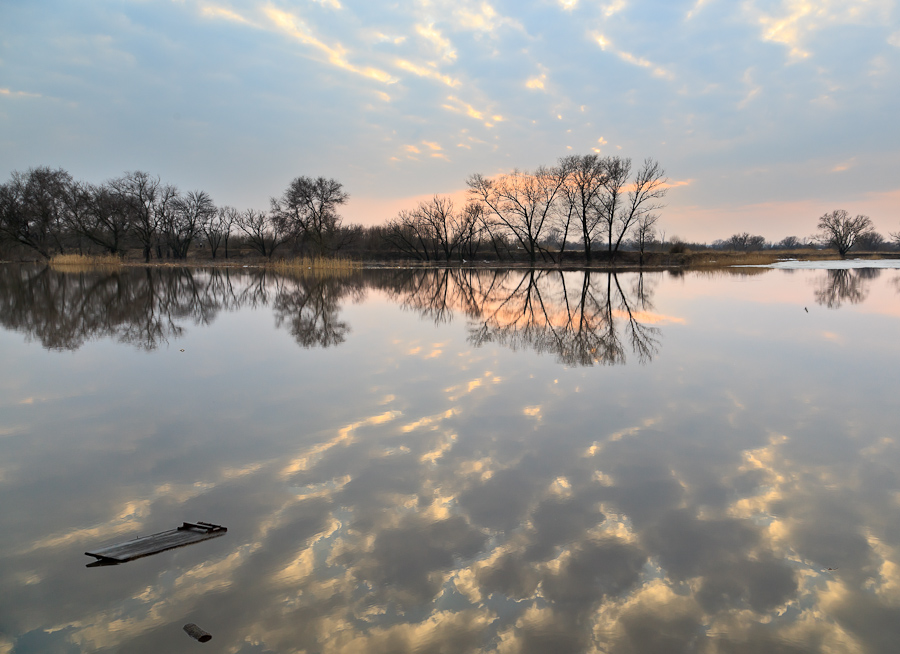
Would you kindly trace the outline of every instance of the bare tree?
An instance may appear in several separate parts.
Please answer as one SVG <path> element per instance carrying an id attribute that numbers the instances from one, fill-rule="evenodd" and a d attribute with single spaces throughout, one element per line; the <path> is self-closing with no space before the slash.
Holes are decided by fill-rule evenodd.
<path id="1" fill-rule="evenodd" d="M 235 208 L 228 206 L 218 208 L 215 214 L 211 215 L 203 226 L 203 234 L 209 244 L 212 258 L 215 259 L 219 248 L 223 243 L 225 248 L 225 258 L 228 259 L 228 243 L 233 227 L 236 223 L 239 214 Z"/>
<path id="2" fill-rule="evenodd" d="M 448 197 L 435 195 L 428 201 L 420 203 L 418 210 L 421 214 L 434 242 L 434 249 L 441 254 L 448 262 L 452 257 L 459 243 L 456 227 L 456 216 L 454 212 L 452 200 Z"/>
<path id="3" fill-rule="evenodd" d="M 847 253 L 856 243 L 860 237 L 874 231 L 874 227 L 870 218 L 864 215 L 858 215 L 851 218 L 849 213 L 844 210 L 835 210 L 820 217 L 818 223 L 818 228 L 822 242 L 837 249 L 841 258 L 845 257 Z"/>
<path id="4" fill-rule="evenodd" d="M 333 179 L 299 177 L 293 180 L 280 198 L 272 198 L 272 215 L 286 224 L 286 229 L 293 232 L 316 254 L 323 254 L 337 250 L 342 244 L 337 237 L 340 233 L 341 219 L 336 208 L 347 201 L 349 196 L 343 189 L 342 184 Z"/>
<path id="5" fill-rule="evenodd" d="M 636 223 L 643 216 L 657 212 L 663 207 L 661 200 L 667 193 L 665 172 L 657 161 L 649 158 L 645 159 L 626 192 L 625 185 L 631 166 L 630 160 L 622 160 L 616 157 L 608 159 L 607 167 L 609 174 L 604 194 L 601 199 L 610 252 L 617 252 L 623 240 Z"/>
<path id="6" fill-rule="evenodd" d="M 407 255 L 427 261 L 431 260 L 433 253 L 433 239 L 431 238 L 430 227 L 426 222 L 421 212 L 417 210 L 401 210 L 395 218 L 388 221 L 385 234 L 387 241 L 401 252 Z"/>
<path id="7" fill-rule="evenodd" d="M 84 222 L 79 224 L 79 231 L 88 239 L 104 248 L 111 254 L 116 254 L 127 246 L 128 238 L 131 234 L 132 224 L 129 219 L 128 206 L 121 196 L 105 184 L 97 186 L 91 185 L 87 187 L 86 194 L 88 205 L 88 210 L 84 218 Z"/>
<path id="8" fill-rule="evenodd" d="M 802 247 L 803 245 L 799 238 L 795 236 L 788 236 L 783 239 L 778 243 L 776 247 L 783 249 L 796 249 Z"/>
<path id="9" fill-rule="evenodd" d="M 475 203 L 469 203 L 460 211 L 455 211 L 450 197 L 436 196 L 426 201 L 420 202 L 416 209 L 411 211 L 403 210 L 387 226 L 386 237 L 393 245 L 405 253 L 427 261 L 442 259 L 449 261 L 455 257 L 462 260 L 464 254 L 472 254 L 477 248 L 476 242 L 480 232 L 480 207 Z"/>
<path id="10" fill-rule="evenodd" d="M 627 192 L 626 187 L 631 170 L 631 160 L 618 157 L 608 157 L 603 161 L 606 172 L 602 192 L 599 198 L 599 225 L 607 240 L 608 252 L 612 253 L 614 241 L 617 241 L 617 233 L 618 217 L 623 210 Z"/>
<path id="11" fill-rule="evenodd" d="M 860 234 L 855 244 L 857 250 L 876 252 L 882 249 L 887 242 L 881 234 L 873 230 L 873 231 Z"/>
<path id="12" fill-rule="evenodd" d="M 564 202 L 566 216 L 574 216 L 581 234 L 586 261 L 590 262 L 592 258 L 591 246 L 602 219 L 601 213 L 598 211 L 600 198 L 606 184 L 608 175 L 606 161 L 597 155 L 577 155 L 561 158 L 558 164 L 566 178 L 561 190 Z"/>
<path id="13" fill-rule="evenodd" d="M 481 219 L 483 207 L 475 202 L 468 202 L 456 216 L 454 224 L 458 242 L 457 252 L 461 261 L 466 256 L 472 258 L 476 255 L 481 242 L 481 237 L 483 232 Z"/>
<path id="14" fill-rule="evenodd" d="M 31 168 L 25 174 L 14 171 L 9 182 L 0 186 L 0 234 L 7 239 L 29 248 L 48 259 L 53 251 L 62 249 L 61 236 L 64 230 L 67 209 L 65 199 L 68 189 L 73 183 L 71 175 L 62 169 L 54 170 L 48 167 Z"/>
<path id="15" fill-rule="evenodd" d="M 744 232 L 739 234 L 735 234 L 722 243 L 726 247 L 738 251 L 754 251 L 763 249 L 766 244 L 765 237 L 758 235 L 752 235 L 748 232 Z"/>
<path id="16" fill-rule="evenodd" d="M 470 194 L 475 201 L 482 205 L 484 212 L 490 214 L 505 230 L 509 232 L 524 250 L 533 264 L 537 255 L 545 256 L 539 245 L 545 230 L 549 227 L 555 200 L 565 180 L 560 168 L 541 168 L 532 173 L 517 170 L 512 173 L 491 179 L 475 174 L 467 180 Z"/>
<path id="17" fill-rule="evenodd" d="M 216 214 L 216 207 L 208 194 L 202 191 L 191 191 L 184 196 L 175 198 L 172 203 L 172 209 L 165 224 L 165 236 L 175 259 L 186 259 L 190 247 L 202 234 L 205 226 Z"/>
<path id="18" fill-rule="evenodd" d="M 266 212 L 249 209 L 238 215 L 237 225 L 245 233 L 249 245 L 263 256 L 271 259 L 276 249 L 297 235 L 296 227 L 284 214 L 267 214 Z"/>
<path id="19" fill-rule="evenodd" d="M 163 185 L 160 179 L 142 171 L 134 171 L 109 181 L 106 186 L 118 196 L 127 207 L 130 226 L 130 231 L 134 234 L 141 245 L 145 261 L 149 262 L 152 249 L 156 247 L 158 257 L 161 257 L 160 226 L 167 219 L 178 192 L 174 186 Z"/>
<path id="20" fill-rule="evenodd" d="M 644 254 L 648 245 L 655 241 L 656 233 L 655 226 L 659 217 L 655 214 L 648 213 L 643 215 L 636 221 L 634 229 L 635 236 L 634 241 L 635 245 L 639 251 L 639 265 L 643 267 Z"/>

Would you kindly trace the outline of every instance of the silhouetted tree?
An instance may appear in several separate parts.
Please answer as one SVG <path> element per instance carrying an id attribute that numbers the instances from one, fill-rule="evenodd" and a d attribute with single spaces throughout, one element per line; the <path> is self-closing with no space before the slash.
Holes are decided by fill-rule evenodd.
<path id="1" fill-rule="evenodd" d="M 604 160 L 607 175 L 600 198 L 601 220 L 602 230 L 606 234 L 609 253 L 613 253 L 618 251 L 622 242 L 631 229 L 642 216 L 655 213 L 662 208 L 661 200 L 667 193 L 665 172 L 657 162 L 649 158 L 645 159 L 630 184 L 631 160 L 618 157 L 609 157 Z"/>
<path id="2" fill-rule="evenodd" d="M 860 215 L 853 217 L 845 210 L 836 210 L 819 217 L 818 228 L 823 242 L 838 250 L 839 255 L 844 258 L 849 250 L 853 248 L 859 238 L 864 235 L 874 231 L 872 221 L 868 216 Z"/>
<path id="3" fill-rule="evenodd" d="M 70 174 L 62 169 L 54 170 L 48 167 L 31 168 L 25 173 L 13 171 L 10 181 L 0 186 L 0 236 L 31 249 L 44 258 L 49 258 L 53 252 L 63 250 L 62 236 L 66 222 L 66 196 L 69 189 L 74 183 Z"/>
<path id="4" fill-rule="evenodd" d="M 70 211 L 70 215 L 75 219 L 75 228 L 79 234 L 112 254 L 117 254 L 127 246 L 133 225 L 129 218 L 129 207 L 124 198 L 105 184 L 100 186 L 90 185 L 84 187 L 83 195 L 87 203 L 86 211 L 80 214 Z"/>
<path id="5" fill-rule="evenodd" d="M 163 185 L 158 177 L 153 177 L 146 172 L 134 171 L 109 181 L 107 186 L 118 195 L 128 208 L 131 229 L 141 245 L 145 261 L 149 262 L 152 249 L 157 246 L 157 256 L 160 256 L 159 247 L 159 225 L 170 209 L 172 202 L 177 195 L 177 189 L 171 186 Z"/>
<path id="6" fill-rule="evenodd" d="M 456 211 L 450 198 L 442 196 L 435 196 L 429 200 L 420 202 L 415 210 L 403 210 L 387 224 L 386 238 L 398 249 L 404 253 L 426 261 L 442 259 L 449 261 L 455 257 L 462 259 L 464 253 L 472 253 L 477 246 L 473 246 L 473 241 L 477 240 L 480 230 L 479 214 L 481 209 L 476 203 L 470 203 L 461 210 Z"/>
<path id="7" fill-rule="evenodd" d="M 233 227 L 236 223 L 239 215 L 236 209 L 232 207 L 227 206 L 218 208 L 215 213 L 210 216 L 203 226 L 202 231 L 210 247 L 211 255 L 213 259 L 215 259 L 219 248 L 223 243 L 225 248 L 225 258 L 228 259 L 228 244 Z"/>
<path id="8" fill-rule="evenodd" d="M 566 179 L 561 189 L 564 200 L 564 212 L 567 216 L 573 216 L 580 231 L 586 260 L 590 262 L 592 258 L 592 245 L 602 218 L 600 210 L 600 201 L 608 176 L 606 161 L 597 155 L 577 155 L 561 158 L 558 163 Z"/>
<path id="9" fill-rule="evenodd" d="M 487 178 L 477 174 L 470 177 L 467 181 L 471 198 L 482 206 L 485 216 L 490 216 L 496 224 L 509 232 L 525 251 L 531 262 L 535 262 L 537 254 L 541 251 L 540 243 L 545 231 L 549 227 L 555 200 L 565 180 L 565 176 L 559 168 L 542 168 L 531 173 L 517 170 L 512 173 L 492 178 Z"/>
<path id="10" fill-rule="evenodd" d="M 725 247 L 737 251 L 756 251 L 764 249 L 766 244 L 765 237 L 758 235 L 752 235 L 747 232 L 732 235 L 732 236 L 724 242 Z"/>
<path id="11" fill-rule="evenodd" d="M 216 214 L 216 207 L 208 194 L 202 191 L 193 191 L 174 199 L 171 206 L 171 211 L 167 213 L 164 225 L 165 235 L 167 243 L 176 259 L 186 259 L 190 247 L 201 235 L 205 226 Z"/>
<path id="12" fill-rule="evenodd" d="M 348 200 L 349 196 L 343 189 L 342 184 L 334 179 L 299 177 L 293 180 L 280 198 L 271 198 L 271 212 L 273 219 L 284 222 L 286 231 L 294 234 L 312 253 L 320 255 L 336 251 L 342 244 L 338 238 L 340 234 L 341 218 L 337 212 L 337 208 Z"/>
<path id="13" fill-rule="evenodd" d="M 855 246 L 858 250 L 869 251 L 877 251 L 883 248 L 886 242 L 885 238 L 879 233 L 873 230 L 873 231 L 861 233 L 856 241 Z"/>
<path id="14" fill-rule="evenodd" d="M 644 255 L 647 246 L 654 242 L 656 235 L 656 230 L 655 226 L 658 220 L 658 215 L 648 213 L 639 217 L 634 226 L 634 243 L 635 247 L 639 252 L 639 265 L 643 267 Z"/>
<path id="15" fill-rule="evenodd" d="M 238 227 L 243 231 L 246 236 L 248 245 L 265 257 L 271 259 L 277 247 L 297 236 L 296 226 L 292 223 L 282 214 L 267 214 L 266 212 L 249 209 L 239 214 L 236 222 Z"/>

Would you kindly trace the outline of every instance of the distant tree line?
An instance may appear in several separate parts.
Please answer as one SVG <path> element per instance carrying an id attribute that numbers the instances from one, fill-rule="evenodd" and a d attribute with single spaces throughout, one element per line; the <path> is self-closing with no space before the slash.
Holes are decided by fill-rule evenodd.
<path id="1" fill-rule="evenodd" d="M 424 262 L 486 260 L 545 262 L 612 260 L 623 250 L 637 252 L 636 260 L 643 264 L 645 252 L 715 249 L 743 252 L 829 246 L 844 256 L 851 250 L 876 251 L 900 247 L 900 232 L 890 234 L 890 241 L 875 231 L 869 218 L 837 210 L 820 218 L 818 235 L 804 238 L 789 236 L 774 244 L 746 231 L 711 243 L 688 243 L 677 237 L 668 238 L 657 225 L 668 185 L 664 170 L 654 159 L 646 159 L 637 167 L 627 157 L 588 155 L 562 157 L 555 165 L 487 177 L 476 173 L 467 179 L 468 198 L 462 207 L 455 206 L 451 198 L 437 195 L 377 226 L 345 225 L 338 209 L 350 198 L 340 182 L 329 178 L 296 177 L 266 210 L 216 206 L 209 194 L 200 190 L 185 192 L 144 171 L 133 171 L 97 185 L 75 180 L 66 170 L 40 167 L 14 173 L 0 188 L 0 255 L 15 250 L 44 258 L 66 252 L 114 254 L 139 251 L 143 260 L 185 260 L 193 248 L 211 259 L 249 253 L 268 259 L 275 257 L 342 255 L 375 259 L 416 259 Z"/>
<path id="2" fill-rule="evenodd" d="M 818 233 L 801 239 L 795 236 L 789 236 L 776 243 L 769 242 L 762 236 L 745 232 L 733 235 L 729 238 L 714 241 L 710 247 L 714 249 L 745 252 L 767 250 L 787 250 L 826 247 L 834 248 L 842 258 L 852 250 L 870 252 L 886 251 L 900 249 L 900 232 L 890 233 L 890 240 L 876 231 L 870 217 L 863 215 L 851 216 L 846 210 L 835 210 L 820 217 L 817 225 Z"/>

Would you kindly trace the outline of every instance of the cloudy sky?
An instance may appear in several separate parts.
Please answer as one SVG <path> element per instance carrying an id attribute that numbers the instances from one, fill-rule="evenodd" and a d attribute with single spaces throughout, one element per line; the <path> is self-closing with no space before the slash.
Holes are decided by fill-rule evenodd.
<path id="1" fill-rule="evenodd" d="M 673 184 L 661 222 L 668 235 L 709 241 L 746 230 L 774 240 L 813 233 L 817 216 L 836 207 L 870 215 L 882 234 L 900 229 L 900 4 L 895 0 L 338 0 L 220 0 L 144 1 L 2 0 L 0 27 L 0 177 L 41 164 L 68 169 L 77 179 L 98 182 L 136 168 L 148 171 L 185 190 L 206 189 L 219 204 L 261 209 L 297 175 L 326 176 L 340 180 L 352 197 L 343 214 L 348 221 L 380 223 L 431 194 L 462 194 L 467 175 L 496 173 L 554 163 L 561 155 L 589 153 L 659 159 Z"/>

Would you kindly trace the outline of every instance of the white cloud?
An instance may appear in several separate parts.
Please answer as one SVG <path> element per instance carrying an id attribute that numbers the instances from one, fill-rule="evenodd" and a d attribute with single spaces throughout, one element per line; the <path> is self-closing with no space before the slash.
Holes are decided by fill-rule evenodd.
<path id="1" fill-rule="evenodd" d="M 444 37 L 440 31 L 436 29 L 433 23 L 428 25 L 417 25 L 415 29 L 420 36 L 430 42 L 435 48 L 442 58 L 448 61 L 456 60 L 457 54 L 450 40 Z"/>
<path id="2" fill-rule="evenodd" d="M 453 9 L 453 15 L 459 28 L 477 32 L 496 33 L 502 26 L 522 30 L 522 25 L 518 21 L 501 15 L 488 2 L 470 2 L 466 3 L 458 2 L 452 5 L 463 5 Z"/>
<path id="3" fill-rule="evenodd" d="M 537 90 L 544 90 L 545 86 L 546 76 L 545 74 L 541 74 L 541 75 L 528 79 L 526 83 L 526 87 L 530 89 Z"/>
<path id="4" fill-rule="evenodd" d="M 266 15 L 278 30 L 305 44 L 325 54 L 329 63 L 335 66 L 356 74 L 387 84 L 391 84 L 397 81 L 392 75 L 375 67 L 353 65 L 348 60 L 349 52 L 339 44 L 329 45 L 318 38 L 299 16 L 268 6 L 264 11 Z"/>
<path id="5" fill-rule="evenodd" d="M 690 20 L 699 13 L 703 6 L 707 4 L 711 0 L 696 0 L 696 2 L 692 9 L 688 12 L 686 16 L 686 20 Z"/>
<path id="6" fill-rule="evenodd" d="M 748 68 L 745 72 L 742 78 L 743 83 L 747 89 L 746 95 L 738 105 L 738 109 L 743 109 L 761 92 L 762 87 L 754 82 L 753 73 L 752 69 Z"/>
<path id="7" fill-rule="evenodd" d="M 611 17 L 611 16 L 624 10 L 627 5 L 626 0 L 612 0 L 612 1 L 603 6 L 603 14 L 607 17 Z"/>
<path id="8" fill-rule="evenodd" d="M 394 63 L 399 68 L 424 78 L 433 79 L 451 87 L 455 87 L 460 84 L 459 80 L 443 74 L 433 65 L 420 65 L 404 59 L 397 59 Z"/>
<path id="9" fill-rule="evenodd" d="M 642 57 L 637 56 L 629 52 L 617 49 L 607 37 L 602 34 L 594 34 L 594 39 L 603 51 L 609 52 L 615 55 L 627 63 L 650 70 L 655 77 L 659 77 L 667 79 L 673 79 L 674 75 L 666 69 Z"/>
<path id="10" fill-rule="evenodd" d="M 41 94 L 22 91 L 14 91 L 8 88 L 0 88 L 0 95 L 10 97 L 22 97 L 37 98 L 42 97 Z"/>
<path id="11" fill-rule="evenodd" d="M 762 28 L 762 39 L 782 44 L 787 47 L 791 58 L 796 60 L 809 57 L 811 53 L 806 49 L 805 44 L 809 35 L 826 27 L 837 25 L 880 25 L 889 20 L 894 1 L 890 0 L 780 0 L 774 3 L 763 3 L 758 0 L 749 0 L 743 5 L 748 16 Z"/>

